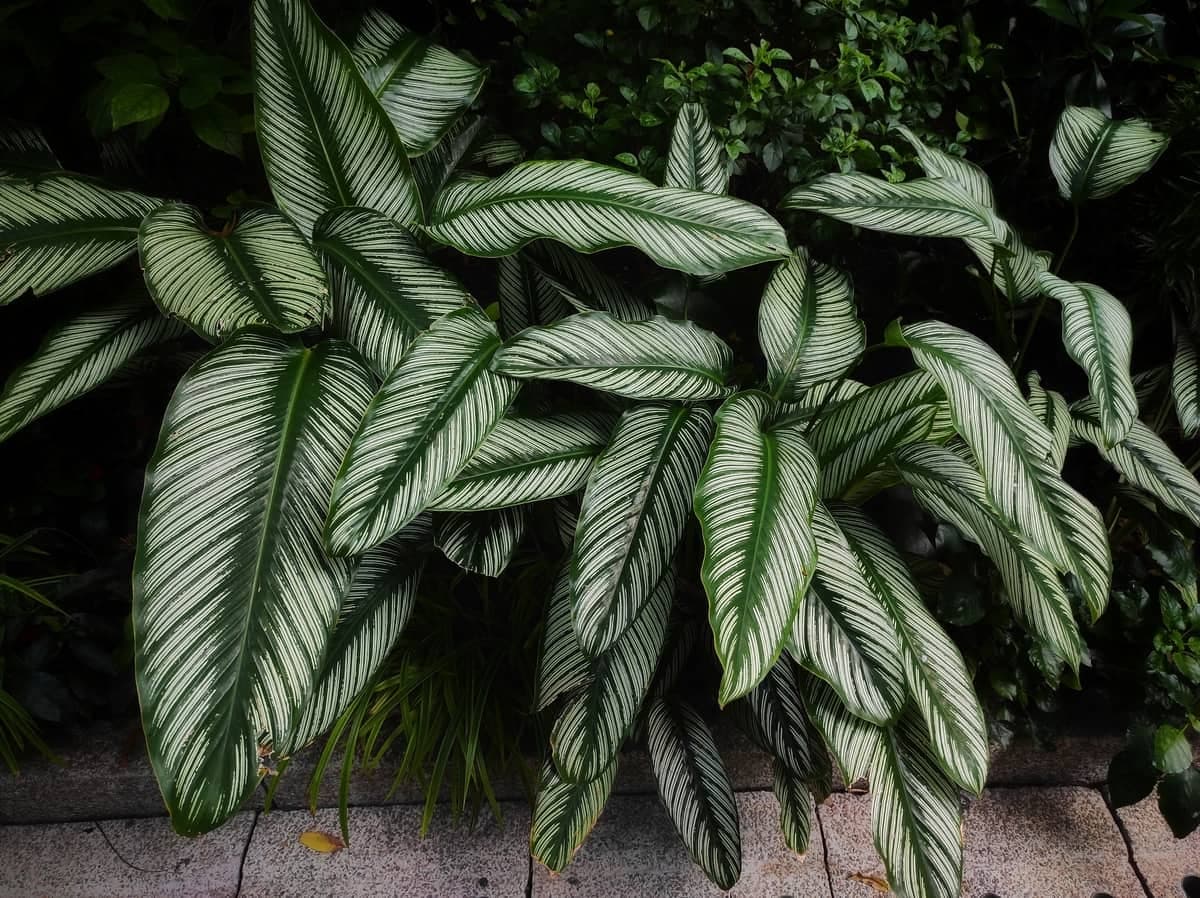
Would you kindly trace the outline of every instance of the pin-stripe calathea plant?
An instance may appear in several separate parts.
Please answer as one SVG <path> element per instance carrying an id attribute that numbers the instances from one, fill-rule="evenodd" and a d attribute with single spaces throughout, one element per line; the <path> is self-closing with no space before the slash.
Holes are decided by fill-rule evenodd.
<path id="1" fill-rule="evenodd" d="M 435 546 L 468 571 L 500 575 L 535 510 L 551 508 L 569 547 L 547 598 L 536 707 L 557 709 L 530 834 L 534 857 L 562 870 L 603 810 L 626 741 L 646 744 L 666 808 L 691 856 L 721 888 L 737 882 L 741 861 L 737 805 L 708 724 L 681 685 L 693 650 L 710 640 L 723 671 L 716 699 L 772 759 L 784 842 L 805 852 L 814 808 L 832 789 L 831 753 L 847 782 L 870 780 L 874 838 L 894 892 L 913 898 L 957 896 L 962 868 L 960 793 L 983 789 L 989 756 L 983 716 L 961 655 L 931 614 L 902 554 L 862 505 L 882 489 L 904 483 L 935 517 L 954 525 L 994 561 L 1016 616 L 1060 666 L 1080 665 L 1079 614 L 1091 621 L 1105 606 L 1112 562 L 1101 514 L 1059 474 L 1071 440 L 1092 442 L 1132 484 L 1200 524 L 1200 485 L 1139 417 L 1129 369 L 1131 331 L 1123 305 L 1098 286 L 1061 280 L 999 215 L 988 179 L 978 167 L 913 141 L 927 176 L 898 185 L 856 174 L 829 175 L 788 195 L 782 208 L 829 215 L 865 228 L 963 240 L 1015 308 L 1041 296 L 1061 305 L 1065 347 L 1087 374 L 1090 394 L 1072 405 L 1033 377 L 1024 393 L 1008 361 L 975 336 L 940 321 L 893 324 L 884 342 L 911 353 L 912 371 L 871 386 L 852 379 L 868 342 L 847 275 L 788 245 L 784 228 L 765 210 L 730 197 L 722 155 L 702 108 L 686 105 L 673 133 L 667 186 L 587 161 L 525 162 L 488 177 L 488 167 L 513 163 L 506 145 L 469 111 L 486 73 L 374 12 L 348 48 L 299 0 L 253 2 L 257 133 L 276 208 L 254 209 L 213 231 L 196 208 L 105 186 L 53 168 L 8 170 L 0 183 L 0 302 L 51 292 L 138 253 L 153 305 L 125 297 L 60 324 L 0 395 L 0 435 L 6 436 L 103 381 L 137 353 L 190 329 L 213 346 L 179 381 L 146 476 L 134 575 L 136 674 L 149 753 L 176 830 L 200 834 L 227 820 L 277 763 L 324 733 L 372 682 L 410 617 L 425 555 Z M 774 265 L 758 307 L 758 382 L 719 334 L 662 314 L 584 253 L 629 246 L 659 265 L 707 281 L 751 265 Z M 1051 168 L 1070 202 L 1109 195 L 1150 167 L 1164 140 L 1145 126 L 1068 108 L 1052 147 Z M 483 305 L 429 253 L 447 248 L 496 260 L 496 304 Z M 707 622 L 682 615 L 679 584 L 698 577 L 708 598 Z M 695 520 L 704 546 L 699 572 L 681 568 Z"/>

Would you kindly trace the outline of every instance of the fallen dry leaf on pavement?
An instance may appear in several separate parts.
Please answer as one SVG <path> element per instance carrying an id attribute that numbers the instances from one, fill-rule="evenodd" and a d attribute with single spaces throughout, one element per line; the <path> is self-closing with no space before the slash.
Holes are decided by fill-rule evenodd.
<path id="1" fill-rule="evenodd" d="M 322 853 L 336 853 L 345 847 L 344 842 L 337 836 L 321 831 L 310 830 L 303 833 L 299 836 L 300 843 L 312 851 Z"/>
<path id="2" fill-rule="evenodd" d="M 877 892 L 882 893 L 886 893 L 890 892 L 890 886 L 886 879 L 878 876 L 861 873 L 852 873 L 847 876 L 848 881 L 849 880 L 867 885 Z"/>

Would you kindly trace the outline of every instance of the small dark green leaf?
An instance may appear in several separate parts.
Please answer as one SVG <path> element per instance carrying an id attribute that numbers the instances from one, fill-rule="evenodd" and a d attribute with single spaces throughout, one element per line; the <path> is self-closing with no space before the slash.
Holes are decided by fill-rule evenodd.
<path id="1" fill-rule="evenodd" d="M 1168 725 L 1158 726 L 1154 739 L 1154 765 L 1162 772 L 1168 774 L 1178 774 L 1192 765 L 1192 751 L 1190 743 L 1185 734 L 1175 727 Z"/>
<path id="2" fill-rule="evenodd" d="M 1200 769 L 1193 767 L 1181 772 L 1165 776 L 1159 787 L 1159 810 L 1177 838 L 1183 838 L 1196 830 L 1200 822 Z"/>
<path id="3" fill-rule="evenodd" d="M 111 103 L 111 113 L 113 128 L 118 129 L 129 124 L 152 121 L 162 116 L 169 107 L 170 99 L 165 90 L 157 85 L 146 83 L 135 83 L 125 85 L 114 94 Z"/>

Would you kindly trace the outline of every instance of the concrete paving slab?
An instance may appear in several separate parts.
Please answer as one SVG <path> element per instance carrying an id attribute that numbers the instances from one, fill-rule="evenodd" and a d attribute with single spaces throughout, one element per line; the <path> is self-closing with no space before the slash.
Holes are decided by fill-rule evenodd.
<path id="1" fill-rule="evenodd" d="M 1124 745 L 1124 738 L 1119 734 L 1064 735 L 1056 739 L 1052 747 L 1041 747 L 1029 740 L 1016 740 L 1008 747 L 994 752 L 990 762 L 988 781 L 989 785 L 1098 785 L 1106 782 L 1108 766 L 1112 758 Z"/>
<path id="2" fill-rule="evenodd" d="M 0 898 L 233 898 L 237 893 L 240 865 L 256 814 L 244 811 L 215 832 L 194 839 L 176 836 L 166 818 L 0 827 L 0 844 L 4 844 L 4 858 L 0 866 Z"/>
<path id="3" fill-rule="evenodd" d="M 1129 837 L 1134 862 L 1155 898 L 1200 898 L 1200 830 L 1178 841 L 1163 820 L 1157 806 L 1157 798 L 1153 795 L 1135 806 L 1117 809 L 1117 814 Z M 1190 878 L 1187 886 L 1193 891 L 1185 892 L 1184 882 Z"/>
<path id="4" fill-rule="evenodd" d="M 770 792 L 738 793 L 737 799 L 742 835 L 743 862 L 740 882 L 727 894 L 710 883 L 688 855 L 665 810 L 654 796 L 613 796 L 596 827 L 563 874 L 553 875 L 539 864 L 534 864 L 532 898 L 713 898 L 725 895 L 737 898 L 824 898 L 828 895 L 828 882 L 822 864 L 822 843 L 814 821 L 811 850 L 803 858 L 788 851 L 779 830 L 779 806 Z"/>
<path id="5" fill-rule="evenodd" d="M 1129 862 L 1126 845 L 1099 791 L 1086 788 L 1060 787 L 1031 789 L 1015 788 L 991 789 L 971 805 L 966 816 L 964 897 L 1000 896 L 1004 898 L 1088 898 L 1102 894 L 1118 898 L 1144 898 L 1144 892 Z M 863 877 L 884 877 L 883 865 L 874 854 L 870 832 L 869 799 L 865 796 L 835 795 L 821 808 L 834 898 L 876 898 L 877 893 Z"/>
<path id="6" fill-rule="evenodd" d="M 331 855 L 312 851 L 299 843 L 300 834 L 310 830 L 338 834 L 337 810 L 319 811 L 316 817 L 304 811 L 262 813 L 244 862 L 240 898 L 390 898 L 523 898 L 528 880 L 528 807 L 519 803 L 504 804 L 505 823 L 503 829 L 488 815 L 474 831 L 453 827 L 448 816 L 436 816 L 428 836 L 422 840 L 419 835 L 421 808 L 413 806 L 351 809 L 350 816 L 351 845 Z"/>

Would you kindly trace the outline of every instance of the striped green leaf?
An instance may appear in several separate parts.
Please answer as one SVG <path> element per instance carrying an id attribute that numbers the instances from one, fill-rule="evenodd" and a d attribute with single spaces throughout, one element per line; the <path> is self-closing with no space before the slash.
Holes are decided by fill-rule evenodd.
<path id="1" fill-rule="evenodd" d="M 674 124 L 664 179 L 664 186 L 682 188 L 713 194 L 724 194 L 728 192 L 729 172 L 723 147 L 716 136 L 704 107 L 697 102 L 686 102 L 681 107 Z"/>
<path id="2" fill-rule="evenodd" d="M 504 508 L 569 495 L 585 486 L 596 458 L 606 446 L 614 423 L 608 416 L 580 413 L 566 413 L 541 417 L 507 417 L 500 420 L 480 445 L 466 465 L 431 503 L 433 509 L 464 511 Z"/>
<path id="3" fill-rule="evenodd" d="M 1073 433 L 1096 446 L 1104 458 L 1131 483 L 1155 497 L 1165 506 L 1188 518 L 1195 526 L 1200 526 L 1200 485 L 1194 475 L 1155 432 L 1140 421 L 1135 421 L 1129 433 L 1120 443 L 1110 446 L 1105 441 L 1097 407 L 1091 398 L 1075 402 L 1071 407 Z"/>
<path id="4" fill-rule="evenodd" d="M 590 661 L 579 646 L 571 621 L 572 604 L 570 589 L 569 565 L 564 565 L 556 578 L 548 605 L 539 654 L 535 710 L 540 711 L 552 704 L 559 696 L 573 691 L 587 683 L 591 670 Z"/>
<path id="5" fill-rule="evenodd" d="M 0 119 L 0 178 L 29 178 L 62 169 L 61 164 L 39 128 L 16 122 L 10 119 Z"/>
<path id="6" fill-rule="evenodd" d="M 692 493 L 707 451 L 713 423 L 708 409 L 670 404 L 642 404 L 624 413 L 606 450 L 599 456 L 588 482 L 575 533 L 571 564 L 574 626 L 582 648 L 590 655 L 601 655 L 633 623 L 667 569 L 690 513 Z"/>
<path id="7" fill-rule="evenodd" d="M 621 281 L 605 272 L 589 257 L 549 240 L 541 240 L 530 243 L 525 252 L 534 263 L 542 277 L 557 289 L 565 300 L 578 311 L 604 311 L 623 321 L 639 321 L 649 319 L 654 313 L 652 307 L 624 285 Z"/>
<path id="8" fill-rule="evenodd" d="M 554 239 L 584 253 L 631 244 L 661 266 L 696 275 L 716 274 L 780 258 L 788 252 L 783 228 L 760 208 L 732 198 L 676 188 L 659 188 L 637 175 L 582 160 L 524 162 L 494 180 L 458 180 L 440 193 L 427 230 L 431 237 L 471 255 L 496 256 L 511 254 L 538 237 Z"/>
<path id="9" fill-rule="evenodd" d="M 424 564 L 424 550 L 432 537 L 429 515 L 422 515 L 393 538 L 365 553 L 356 563 L 350 585 L 343 596 L 332 636 L 316 679 L 316 685 L 290 738 L 273 746 L 276 756 L 286 757 L 328 731 L 356 697 L 368 687 L 398 641 L 412 613 Z"/>
<path id="10" fill-rule="evenodd" d="M 719 888 L 728 890 L 737 882 L 741 871 L 741 848 L 739 818 L 732 786 L 708 726 L 691 706 L 683 702 L 659 698 L 652 701 L 647 708 L 647 747 L 661 798 L 692 859 Z"/>
<path id="11" fill-rule="evenodd" d="M 417 184 L 423 211 L 432 210 L 437 195 L 465 163 L 469 164 L 472 153 L 486 138 L 486 121 L 478 116 L 464 115 L 453 124 L 430 151 L 409 160 Z"/>
<path id="12" fill-rule="evenodd" d="M 839 766 L 845 785 L 850 786 L 870 775 L 879 749 L 879 727 L 850 712 L 828 683 L 816 677 L 806 676 L 801 679 L 802 694 L 810 720 Z"/>
<path id="13" fill-rule="evenodd" d="M 522 507 L 472 512 L 449 512 L 435 517 L 435 543 L 447 558 L 463 570 L 489 577 L 499 577 L 508 566 L 525 531 L 528 511 Z"/>
<path id="14" fill-rule="evenodd" d="M 410 31 L 381 11 L 369 10 L 363 17 L 352 48 L 354 60 L 368 86 L 381 104 L 409 155 L 418 156 L 431 150 L 457 119 L 471 104 L 483 85 L 487 71 Z"/>
<path id="15" fill-rule="evenodd" d="M 872 586 L 836 520 L 823 504 L 817 503 L 812 525 L 817 547 L 817 571 L 794 624 L 792 650 L 796 660 L 830 684 L 852 713 L 874 723 L 885 724 L 897 718 L 904 706 L 906 686 L 897 627 L 882 599 L 872 591 Z"/>
<path id="16" fill-rule="evenodd" d="M 152 305 L 145 301 L 120 299 L 64 320 L 49 332 L 33 356 L 13 370 L 0 393 L 0 442 L 35 420 L 77 398 L 105 381 L 133 357 L 147 348 L 185 334 L 184 325 L 164 319 Z"/>
<path id="17" fill-rule="evenodd" d="M 1138 414 L 1138 404 L 1130 371 L 1133 337 L 1131 320 L 1123 304 L 1102 288 L 1083 282 L 1072 283 L 1044 272 L 1038 280 L 1043 293 L 1061 303 L 1063 343 L 1072 358 L 1087 374 L 1090 394 L 1099 410 L 1104 435 L 1109 444 L 1119 442 L 1128 432 Z"/>
<path id="18" fill-rule="evenodd" d="M 709 600 L 709 617 L 723 674 L 718 694 L 722 706 L 750 691 L 764 678 L 788 641 L 795 615 L 813 574 L 817 552 L 812 532 L 812 515 L 817 496 L 818 465 L 798 423 L 769 428 L 774 403 L 763 393 L 744 391 L 727 400 L 717 413 L 715 436 L 695 490 L 694 505 L 703 533 L 705 549 L 701 575 Z"/>
<path id="19" fill-rule="evenodd" d="M 811 259 L 805 249 L 800 248 L 776 268 L 764 291 L 759 309 L 758 338 L 768 366 L 768 382 L 773 394 L 789 401 L 796 399 L 802 392 L 820 383 L 835 380 L 856 365 L 865 347 L 865 327 L 858 317 L 848 278 L 836 269 Z"/>
<path id="20" fill-rule="evenodd" d="M 668 569 L 660 579 L 635 620 L 608 649 L 591 660 L 588 682 L 564 707 L 551 732 L 552 757 L 559 772 L 566 779 L 577 782 L 587 782 L 601 775 L 609 767 L 632 730 L 656 669 L 666 638 L 667 624 L 675 588 L 674 573 Z"/>
<path id="21" fill-rule="evenodd" d="M 768 674 L 744 699 L 752 725 L 752 732 L 763 749 L 822 798 L 828 795 L 832 788 L 829 759 L 824 747 L 808 719 L 800 689 L 801 673 L 791 658 L 784 653 Z"/>
<path id="22" fill-rule="evenodd" d="M 915 150 L 920 164 L 926 176 L 931 179 L 943 179 L 953 183 L 963 190 L 973 201 L 984 208 L 991 209 L 995 208 L 995 200 L 990 181 L 986 173 L 978 166 L 963 157 L 953 155 L 926 144 L 905 126 L 900 125 L 895 128 Z"/>
<path id="23" fill-rule="evenodd" d="M 212 231 L 206 225 L 199 209 L 181 204 L 166 204 L 154 210 L 142 221 L 137 242 L 148 290 L 165 315 L 180 319 L 204 337 L 217 342 L 245 325 L 265 325 L 283 333 L 299 332 L 322 324 L 330 316 L 329 286 L 323 269 L 299 231 L 282 214 L 266 208 L 247 211 L 230 230 Z"/>
<path id="24" fill-rule="evenodd" d="M 492 368 L 508 377 L 562 380 L 636 399 L 659 399 L 700 400 L 724 396 L 733 358 L 729 347 L 714 334 L 689 322 L 656 316 L 646 321 L 624 322 L 604 312 L 577 313 L 552 324 L 527 328 L 497 351 Z"/>
<path id="25" fill-rule="evenodd" d="M 806 854 L 809 848 L 813 811 L 813 795 L 799 775 L 795 773 L 779 760 L 775 760 L 772 765 L 773 775 L 773 790 L 780 807 L 780 825 L 785 843 L 790 850 L 802 856 Z"/>
<path id="26" fill-rule="evenodd" d="M 565 780 L 559 776 L 552 762 L 548 761 L 543 766 L 540 785 L 534 808 L 531 828 L 530 851 L 533 858 L 555 873 L 564 870 L 595 824 L 601 813 L 612 789 L 617 765 L 615 759 L 599 777 L 587 783 L 575 783 Z"/>
<path id="27" fill-rule="evenodd" d="M 959 649 L 929 613 L 905 565 L 889 539 L 860 510 L 842 504 L 832 511 L 873 593 L 883 602 L 896 627 L 905 680 L 926 727 L 931 749 L 946 773 L 963 788 L 978 794 L 985 784 L 988 762 L 988 742 L 983 713 Z"/>
<path id="28" fill-rule="evenodd" d="M 1171 389 L 1177 417 L 1184 436 L 1190 438 L 1200 433 L 1200 356 L 1198 356 L 1195 333 L 1180 322 L 1175 323 L 1175 351 L 1171 372 Z"/>
<path id="29" fill-rule="evenodd" d="M 410 234 L 381 213 L 361 208 L 337 208 L 325 214 L 315 223 L 313 244 L 328 276 L 333 298 L 333 329 L 358 349 L 381 377 L 386 377 L 396 366 L 412 341 L 441 317 L 461 307 L 475 303 L 457 280 L 429 260 Z"/>
<path id="30" fill-rule="evenodd" d="M 339 461 L 371 396 L 371 376 L 346 344 L 325 341 L 310 350 L 255 329 L 244 331 L 197 363 L 181 381 L 167 411 L 158 445 L 147 469 L 134 570 L 133 619 L 136 675 L 150 757 L 176 831 L 186 835 L 209 831 L 233 813 L 260 781 L 259 747 L 288 738 L 308 701 L 351 577 L 351 562 L 326 556 L 321 545 L 321 525 Z"/>
<path id="31" fill-rule="evenodd" d="M 143 217 L 159 204 L 158 200 L 133 192 L 109 189 L 89 179 L 66 173 L 54 173 L 28 180 L 0 178 L 0 257 L 5 261 L 0 271 L 0 306 L 29 292 L 41 296 L 116 265 L 136 250 L 138 227 Z"/>
<path id="32" fill-rule="evenodd" d="M 692 655 L 702 638 L 707 637 L 707 628 L 705 622 L 699 618 L 681 613 L 673 613 L 668 623 L 668 632 L 666 646 L 662 654 L 651 685 L 649 696 L 655 698 L 661 698 L 672 694 L 684 673 L 690 669 L 689 665 Z M 677 602 L 673 612 L 680 612 Z"/>
<path id="33" fill-rule="evenodd" d="M 325 533 L 326 545 L 336 555 L 357 555 L 402 529 L 440 493 L 467 462 L 504 413 L 517 391 L 518 383 L 491 373 L 488 363 L 500 342 L 492 323 L 477 307 L 466 307 L 446 315 L 413 342 L 368 407 L 346 455 L 333 490 Z"/>
<path id="34" fill-rule="evenodd" d="M 1075 203 L 1109 196 L 1135 180 L 1151 168 L 1166 149 L 1169 139 L 1166 134 L 1154 130 L 1141 118 L 1115 122 L 1098 109 L 1067 105 L 1060 117 L 1050 146 L 1049 161 L 1061 195 Z"/>
<path id="35" fill-rule="evenodd" d="M 404 225 L 422 220 L 421 199 L 402 144 L 384 109 L 363 80 L 348 49 L 318 18 L 306 0 L 253 0 L 256 131 L 266 174 L 276 202 L 307 235 L 321 214 L 335 207 L 358 206 L 374 209 Z"/>
<path id="36" fill-rule="evenodd" d="M 1017 616 L 1029 632 L 1063 661 L 1077 668 L 1080 656 L 1080 638 L 1068 598 L 1052 565 L 998 514 L 987 495 L 982 477 L 969 464 L 949 450 L 926 444 L 903 448 L 896 454 L 896 464 L 905 480 L 914 490 L 918 500 L 940 518 L 953 524 L 967 537 L 978 544 L 997 566 L 1006 588 L 1007 598 Z"/>
<path id="37" fill-rule="evenodd" d="M 1065 399 L 1060 393 L 1042 387 L 1040 377 L 1035 371 L 1027 377 L 1027 385 L 1029 389 L 1029 405 L 1034 414 L 1052 436 L 1052 448 L 1051 463 L 1054 470 L 1061 472 L 1070 443 L 1071 433 L 1071 418 L 1069 408 Z"/>
<path id="38" fill-rule="evenodd" d="M 500 308 L 500 330 L 505 339 L 510 339 L 528 327 L 553 323 L 571 314 L 573 308 L 557 287 L 541 273 L 537 266 L 523 254 L 500 258 L 497 291 Z"/>

